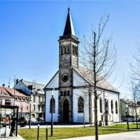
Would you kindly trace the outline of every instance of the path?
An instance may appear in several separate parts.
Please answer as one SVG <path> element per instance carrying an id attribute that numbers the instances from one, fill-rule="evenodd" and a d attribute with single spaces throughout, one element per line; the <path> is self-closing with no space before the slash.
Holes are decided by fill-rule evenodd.
<path id="1" fill-rule="evenodd" d="M 99 140 L 140 140 L 140 131 L 136 131 L 134 132 L 129 132 L 121 133 L 111 134 L 101 135 L 99 136 Z M 63 139 L 64 140 L 95 140 L 94 136 L 89 136 L 87 137 L 79 137 L 75 138 Z"/>

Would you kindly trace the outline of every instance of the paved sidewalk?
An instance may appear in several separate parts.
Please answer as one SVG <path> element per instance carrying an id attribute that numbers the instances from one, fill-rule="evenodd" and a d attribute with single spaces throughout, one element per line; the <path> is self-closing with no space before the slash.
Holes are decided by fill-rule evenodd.
<path id="1" fill-rule="evenodd" d="M 19 135 L 16 137 L 9 137 L 10 131 L 10 130 L 7 126 L 6 129 L 6 138 L 0 138 L 0 140 L 26 140 L 24 139 Z"/>
<path id="2" fill-rule="evenodd" d="M 24 139 L 19 135 L 16 137 L 12 137 L 0 138 L 0 140 L 26 140 Z"/>
<path id="3" fill-rule="evenodd" d="M 123 133 L 111 134 L 101 135 L 99 136 L 99 140 L 140 140 L 140 131 L 136 131 L 134 132 L 127 132 Z M 65 140 L 95 140 L 94 136 L 89 136 L 87 137 L 81 137 L 66 139 L 62 139 Z"/>
<path id="4" fill-rule="evenodd" d="M 61 128 L 66 127 L 71 128 L 75 127 L 73 128 L 78 127 L 83 127 L 83 125 L 71 125 L 68 124 L 64 125 L 53 125 L 54 128 Z M 40 128 L 50 128 L 51 127 L 50 123 L 49 125 L 47 124 L 45 125 L 40 125 Z M 24 126 L 26 127 L 20 127 L 20 126 L 17 128 L 22 129 L 28 129 L 29 127 L 29 125 Z M 36 128 L 39 126 L 37 125 L 31 125 L 31 128 Z M 87 124 L 86 123 L 85 127 L 89 127 L 91 125 Z"/>

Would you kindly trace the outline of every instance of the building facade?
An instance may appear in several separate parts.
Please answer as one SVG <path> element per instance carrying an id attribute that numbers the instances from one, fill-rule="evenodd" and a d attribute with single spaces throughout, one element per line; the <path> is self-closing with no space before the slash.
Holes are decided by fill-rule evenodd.
<path id="1" fill-rule="evenodd" d="M 128 119 L 126 118 L 130 118 L 135 119 L 136 118 L 136 114 L 137 114 L 137 118 L 140 118 L 140 105 L 135 103 L 132 101 L 128 99 L 127 100 L 125 99 L 120 99 L 120 113 L 121 119 L 122 121 Z"/>
<path id="2" fill-rule="evenodd" d="M 19 107 L 18 112 L 19 112 L 19 116 L 25 116 L 29 114 L 30 110 L 30 106 L 29 101 L 30 97 L 25 95 L 18 91 L 14 89 L 6 87 L 0 87 L 0 105 L 9 106 L 17 106 Z M 11 115 L 13 114 L 12 110 L 8 109 L 4 110 L 1 109 L 1 113 L 4 115 Z"/>
<path id="3" fill-rule="evenodd" d="M 22 79 L 21 80 L 17 80 L 16 84 L 14 88 L 19 91 L 28 96 L 30 96 L 30 102 L 29 102 L 31 106 L 31 115 L 36 118 L 40 118 L 44 119 L 45 113 L 45 93 L 43 89 L 44 89 L 44 85 L 39 83 L 34 82 L 36 81 L 32 82 L 26 81 Z"/>
<path id="4" fill-rule="evenodd" d="M 45 111 L 45 118 L 46 122 L 51 122 L 51 114 L 53 111 L 54 122 L 75 123 L 83 123 L 83 121 L 86 123 L 94 123 L 94 103 L 93 84 L 93 80 L 91 74 L 88 70 L 84 68 L 79 65 L 79 41 L 75 34 L 71 16 L 69 8 L 68 13 L 64 31 L 62 36 L 60 36 L 59 41 L 59 69 L 56 73 L 44 88 L 46 94 Z M 106 80 L 102 80 L 102 82 L 98 90 L 99 97 L 98 100 L 98 120 L 106 125 L 110 122 L 119 122 L 120 118 L 119 117 L 119 92 L 110 84 Z M 53 92 L 53 98 L 51 97 Z"/>

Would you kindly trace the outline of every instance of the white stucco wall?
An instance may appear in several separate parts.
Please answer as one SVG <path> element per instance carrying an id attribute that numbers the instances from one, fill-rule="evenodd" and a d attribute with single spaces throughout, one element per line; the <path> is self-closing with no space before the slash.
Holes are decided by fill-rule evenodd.
<path id="1" fill-rule="evenodd" d="M 46 110 L 45 111 L 45 121 L 47 122 L 51 122 L 51 118 L 50 107 L 50 101 L 52 97 L 51 94 L 52 96 L 52 91 L 50 90 L 51 91 L 46 91 L 46 99 L 45 103 L 46 101 L 45 106 Z M 53 97 L 55 100 L 55 113 L 53 115 L 53 120 L 54 122 L 58 122 L 58 97 L 59 91 L 57 90 L 53 90 L 53 95 L 54 93 Z M 58 88 L 59 86 L 59 73 L 57 73 L 50 82 L 47 86 L 46 88 Z"/>
<path id="2" fill-rule="evenodd" d="M 74 76 L 73 81 L 73 86 L 83 86 L 87 85 L 87 83 L 77 72 L 73 71 L 73 78 Z"/>
<path id="3" fill-rule="evenodd" d="M 58 72 L 55 76 L 54 78 L 53 76 L 53 78 L 47 86 L 46 88 L 58 88 L 59 84 L 59 74 Z"/>
<path id="4" fill-rule="evenodd" d="M 119 105 L 119 95 L 115 93 L 111 92 L 109 92 L 105 91 L 101 93 L 98 99 L 98 121 L 101 121 L 101 115 L 103 115 L 105 111 L 105 108 L 104 99 L 107 99 L 109 104 L 108 120 L 108 122 L 119 122 L 120 120 Z M 102 114 L 100 111 L 100 98 L 102 98 Z M 115 103 L 117 100 L 118 108 L 118 112 L 116 115 L 116 110 Z M 113 100 L 113 114 L 111 111 L 111 100 Z M 93 100 L 92 110 L 95 110 L 94 109 L 94 96 L 93 98 L 92 102 Z M 93 115 L 94 113 L 94 111 L 93 111 Z M 94 119 L 93 122 L 94 124 Z"/>
<path id="5" fill-rule="evenodd" d="M 99 98 L 97 102 L 98 106 L 98 121 L 101 121 L 102 118 L 101 117 L 104 113 L 105 112 L 104 107 L 105 109 L 104 103 L 104 99 L 108 99 L 109 105 L 109 110 L 108 121 L 111 122 L 119 122 L 120 118 L 119 109 L 119 94 L 111 92 L 105 91 L 100 91 L 100 94 L 98 91 Z M 87 92 L 88 94 L 88 90 L 84 91 L 84 89 L 75 89 L 74 92 L 74 119 L 75 123 L 77 120 L 79 123 L 78 116 L 83 116 L 82 114 L 78 113 L 76 112 L 78 112 L 77 107 L 78 107 L 77 105 L 78 97 L 84 93 L 82 92 Z M 73 83 L 75 87 L 78 86 L 82 86 L 87 85 L 87 83 L 77 72 L 73 71 L 73 77 L 74 75 Z M 91 120 L 94 125 L 94 94 L 92 94 L 91 96 L 92 114 L 92 118 Z M 86 121 L 89 122 L 89 98 L 86 103 L 87 103 L 85 110 L 86 108 Z M 100 111 L 100 104 L 99 99 L 102 98 L 102 114 Z M 118 112 L 116 115 L 115 101 L 117 101 L 118 105 Z M 112 114 L 111 109 L 111 100 L 113 100 L 113 110 L 114 110 Z"/>
<path id="6" fill-rule="evenodd" d="M 73 92 L 73 122 L 78 123 L 84 122 L 83 121 L 84 113 L 78 113 L 78 99 L 80 96 L 83 97 L 84 101 L 84 106 L 85 118 L 85 122 L 88 123 L 89 121 L 89 97 L 87 96 L 88 92 L 88 89 L 74 89 Z"/>
<path id="7" fill-rule="evenodd" d="M 84 88 L 82 89 L 73 89 L 73 122 L 76 123 L 82 123 L 84 118 L 85 118 L 85 122 L 88 123 L 89 123 L 89 102 L 88 89 L 84 89 Z M 74 69 L 73 74 L 73 86 L 76 87 L 81 86 L 85 86 L 87 83 Z M 80 96 L 83 97 L 84 101 L 84 112 L 86 113 L 78 113 L 78 99 Z"/>
<path id="8" fill-rule="evenodd" d="M 50 107 L 50 102 L 52 95 L 51 97 L 52 91 L 46 91 L 46 104 L 45 119 L 46 122 L 51 122 L 51 118 Z M 55 113 L 53 113 L 53 120 L 54 122 L 58 122 L 58 92 L 59 94 L 58 90 L 56 90 L 53 92 L 54 94 L 53 98 L 55 99 Z"/>

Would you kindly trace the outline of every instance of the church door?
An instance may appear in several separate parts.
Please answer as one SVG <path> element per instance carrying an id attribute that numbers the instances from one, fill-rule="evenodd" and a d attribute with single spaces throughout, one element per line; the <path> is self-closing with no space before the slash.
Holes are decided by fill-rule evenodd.
<path id="1" fill-rule="evenodd" d="M 69 121 L 69 103 L 67 99 L 65 99 L 63 103 L 63 121 L 64 123 L 68 123 Z"/>

